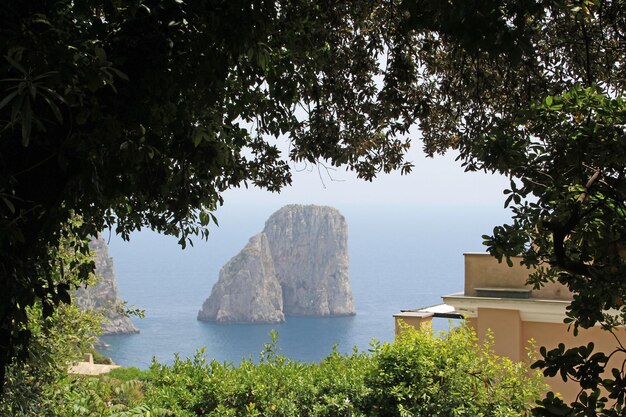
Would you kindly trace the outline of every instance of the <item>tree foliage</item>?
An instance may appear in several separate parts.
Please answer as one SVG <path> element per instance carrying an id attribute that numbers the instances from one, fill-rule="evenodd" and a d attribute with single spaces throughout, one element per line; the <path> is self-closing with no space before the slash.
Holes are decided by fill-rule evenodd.
<path id="1" fill-rule="evenodd" d="M 493 254 L 501 259 L 514 254 L 523 254 L 525 264 L 536 269 L 528 281 L 537 288 L 549 281 L 557 281 L 567 286 L 573 293 L 573 300 L 567 308 L 567 320 L 576 335 L 579 327 L 587 328 L 598 325 L 611 332 L 617 327 L 625 325 L 626 312 L 623 301 L 626 289 L 624 278 L 626 268 L 624 246 L 626 231 L 625 191 L 626 143 L 625 137 L 626 107 L 621 97 L 611 98 L 596 86 L 584 88 L 577 85 L 560 95 L 548 97 L 531 108 L 527 121 L 516 137 L 510 138 L 508 150 L 498 153 L 503 158 L 500 162 L 512 179 L 506 202 L 513 210 L 513 224 L 495 227 L 493 236 L 486 236 L 486 243 Z M 549 376 L 560 374 L 564 381 L 570 379 L 580 384 L 581 392 L 570 406 L 553 396 L 546 398 L 536 415 L 590 415 L 613 416 L 622 412 L 626 387 L 623 383 L 626 350 L 615 331 L 615 350 L 607 353 L 594 351 L 594 344 L 566 349 L 563 345 L 550 351 L 542 350 L 543 359 L 535 363 Z M 486 148 L 493 146 L 493 141 L 480 144 Z M 609 364 L 610 356 L 615 362 Z"/>
<path id="2" fill-rule="evenodd" d="M 29 333 L 30 344 L 19 347 L 18 355 L 20 359 L 8 366 L 4 394 L 0 399 L 0 415 L 13 416 L 47 416 L 54 410 L 61 416 L 61 405 L 65 400 L 63 384 L 58 383 L 67 379 L 68 367 L 82 358 L 83 354 L 92 350 L 95 338 L 100 332 L 100 324 L 104 317 L 89 311 L 84 311 L 75 305 L 63 303 L 50 314 L 44 314 L 43 303 L 39 301 L 26 309 L 28 321 L 22 324 L 19 331 Z M 74 252 L 73 238 L 61 240 L 59 247 L 52 256 L 56 259 L 56 263 L 51 266 L 62 282 L 68 285 L 81 283 L 79 268 L 70 265 L 74 263 L 81 265 L 88 265 L 93 262 L 91 256 Z"/>
<path id="3" fill-rule="evenodd" d="M 26 319 L 25 308 L 41 299 L 45 316 L 59 303 L 69 301 L 69 287 L 51 276 L 51 249 L 56 247 L 73 212 L 85 221 L 71 230 L 84 238 L 109 226 L 124 237 L 144 226 L 179 237 L 183 247 L 195 233 L 204 237 L 225 189 L 253 184 L 275 192 L 290 182 L 288 163 L 275 146 L 276 138 L 286 135 L 292 142 L 289 159 L 311 163 L 328 159 L 333 165 L 345 164 L 370 180 L 380 171 L 411 170 L 403 155 L 409 140 L 398 138 L 413 122 L 402 103 L 384 105 L 375 88 L 375 78 L 382 74 L 377 57 L 384 49 L 388 29 L 378 23 L 392 18 L 390 6 L 373 2 L 244 1 L 110 0 L 83 2 L 63 0 L 8 0 L 0 4 L 0 314 L 0 380 L 17 347 L 28 343 L 28 333 L 18 331 Z"/>

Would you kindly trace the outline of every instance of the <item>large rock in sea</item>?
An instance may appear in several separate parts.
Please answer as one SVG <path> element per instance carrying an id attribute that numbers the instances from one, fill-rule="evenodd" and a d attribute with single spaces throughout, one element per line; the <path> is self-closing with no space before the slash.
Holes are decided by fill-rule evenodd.
<path id="1" fill-rule="evenodd" d="M 224 323 L 231 322 L 282 322 L 285 315 L 316 316 L 339 316 L 355 314 L 348 272 L 347 226 L 344 217 L 334 208 L 323 206 L 288 205 L 277 211 L 267 220 L 263 232 L 253 237 L 245 248 L 222 268 L 218 281 L 214 286 L 210 296 L 204 303 L 197 319 Z"/>
<path id="2" fill-rule="evenodd" d="M 108 247 L 102 236 L 96 238 L 92 238 L 89 244 L 90 248 L 94 253 L 95 267 L 95 274 L 98 279 L 96 284 L 92 286 L 80 287 L 76 290 L 73 297 L 74 301 L 81 309 L 88 310 L 92 310 L 103 314 L 105 320 L 102 324 L 102 328 L 103 334 L 115 334 L 138 333 L 139 331 L 127 316 L 120 314 L 122 303 L 119 297 L 116 282 L 113 261 L 108 252 Z"/>
<path id="3" fill-rule="evenodd" d="M 267 236 L 270 246 L 278 279 L 282 287 L 285 315 L 323 316 L 332 315 L 351 315 L 355 314 L 348 272 L 348 234 L 345 220 L 338 210 L 330 207 L 309 205 L 289 205 L 274 213 L 265 224 L 264 232 Z"/>

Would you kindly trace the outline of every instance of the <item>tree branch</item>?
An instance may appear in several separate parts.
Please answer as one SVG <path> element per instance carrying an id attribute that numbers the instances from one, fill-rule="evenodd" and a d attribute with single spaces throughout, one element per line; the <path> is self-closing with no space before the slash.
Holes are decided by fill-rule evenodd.
<path id="1" fill-rule="evenodd" d="M 601 175 L 600 169 L 596 169 L 594 173 L 587 182 L 584 190 L 577 199 L 576 204 L 568 220 L 563 225 L 558 225 L 552 222 L 548 223 L 548 227 L 553 236 L 553 247 L 556 260 L 555 265 L 565 271 L 579 275 L 590 276 L 590 270 L 589 266 L 581 262 L 574 262 L 569 259 L 565 250 L 565 242 L 574 228 L 586 214 L 580 215 L 581 204 L 586 200 L 590 189 Z"/>
<path id="2" fill-rule="evenodd" d="M 594 173 L 589 179 L 585 186 L 585 190 L 581 193 L 577 200 L 578 203 L 583 203 L 585 200 L 588 194 L 589 190 L 598 179 L 600 176 L 600 169 L 596 169 Z"/>

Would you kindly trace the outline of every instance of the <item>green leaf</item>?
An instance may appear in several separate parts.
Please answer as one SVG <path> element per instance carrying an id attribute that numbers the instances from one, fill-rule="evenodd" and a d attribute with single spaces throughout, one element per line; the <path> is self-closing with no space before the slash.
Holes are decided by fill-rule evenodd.
<path id="1" fill-rule="evenodd" d="M 63 120 L 60 110 L 56 104 L 46 95 L 42 94 L 42 96 L 47 103 L 54 116 L 60 124 L 64 121 Z"/>
<path id="2" fill-rule="evenodd" d="M 15 207 L 13 203 L 7 198 L 3 196 L 0 196 L 7 207 L 11 213 L 15 214 Z"/>
<path id="3" fill-rule="evenodd" d="M 6 54 L 5 58 L 9 63 L 11 66 L 15 68 L 20 72 L 25 75 L 27 74 L 27 72 L 19 62 L 18 62 L 10 56 Z"/>
<path id="4" fill-rule="evenodd" d="M 32 109 L 30 104 L 30 100 L 25 100 L 20 113 L 21 117 L 22 137 L 22 146 L 27 147 L 29 144 L 32 127 L 33 116 Z"/>
<path id="5" fill-rule="evenodd" d="M 128 82 L 129 78 L 125 73 L 114 67 L 107 68 L 121 79 Z"/>
<path id="6" fill-rule="evenodd" d="M 18 91 L 16 90 L 11 93 L 3 98 L 1 102 L 0 100 L 0 110 L 13 100 L 18 93 Z"/>
<path id="7" fill-rule="evenodd" d="M 196 129 L 195 128 L 192 136 L 192 140 L 195 147 L 198 147 L 203 140 L 204 136 L 204 132 L 199 128 Z"/>
<path id="8" fill-rule="evenodd" d="M 11 121 L 16 122 L 21 110 L 24 102 L 26 98 L 26 94 L 19 94 L 16 100 L 13 101 L 11 111 Z M 19 88 L 18 91 L 19 93 Z"/>
<path id="9" fill-rule="evenodd" d="M 106 62 L 107 58 L 107 56 L 105 51 L 101 46 L 100 48 L 99 46 L 95 48 L 95 54 L 99 62 L 100 61 L 102 63 Z"/>
<path id="10" fill-rule="evenodd" d="M 210 217 L 206 211 L 201 211 L 199 215 L 200 221 L 200 223 L 204 226 L 208 225 L 210 221 Z"/>

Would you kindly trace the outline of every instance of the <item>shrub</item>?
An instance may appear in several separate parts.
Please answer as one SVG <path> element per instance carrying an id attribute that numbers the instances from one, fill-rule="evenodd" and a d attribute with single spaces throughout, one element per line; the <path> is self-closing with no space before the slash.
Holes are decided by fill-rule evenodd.
<path id="1" fill-rule="evenodd" d="M 121 381 L 139 380 L 142 381 L 149 380 L 150 376 L 149 372 L 135 367 L 120 367 L 112 370 L 106 374 L 107 377 L 117 379 Z"/>
<path id="2" fill-rule="evenodd" d="M 374 353 L 375 365 L 366 378 L 366 384 L 372 391 L 364 410 L 367 415 L 372 417 L 409 416 L 485 416 L 504 417 L 530 415 L 530 409 L 536 398 L 546 390 L 539 373 L 530 371 L 527 364 L 513 362 L 507 358 L 499 357 L 492 353 L 490 342 L 483 346 L 478 346 L 473 330 L 467 326 L 460 326 L 445 334 L 434 335 L 431 329 L 416 330 L 405 328 L 395 343 L 376 346 Z"/>
<path id="3" fill-rule="evenodd" d="M 87 351 L 92 354 L 94 363 L 97 364 L 102 364 L 109 365 L 113 364 L 113 362 L 111 358 L 105 355 L 104 355 L 95 349 L 91 348 Z"/>
<path id="4" fill-rule="evenodd" d="M 182 416 L 297 416 L 301 417 L 348 416 L 390 417 L 395 416 L 480 416 L 507 417 L 528 415 L 531 405 L 545 389 L 539 373 L 530 371 L 527 365 L 514 363 L 508 359 L 495 356 L 488 345 L 479 346 L 472 330 L 464 325 L 444 334 L 436 335 L 430 330 L 406 330 L 395 343 L 374 345 L 371 353 L 340 354 L 335 350 L 317 365 L 294 362 L 276 353 L 275 343 L 267 345 L 258 365 L 246 359 L 238 367 L 214 361 L 207 364 L 201 352 L 192 359 L 177 359 L 172 367 L 154 363 L 150 372 L 152 377 L 146 398 L 151 404 L 169 409 Z"/>
<path id="5" fill-rule="evenodd" d="M 320 416 L 360 416 L 359 406 L 368 391 L 364 384 L 364 377 L 373 360 L 369 355 L 355 351 L 350 355 L 339 354 L 336 350 L 318 364 L 310 364 L 292 361 L 276 353 L 275 339 L 272 344 L 267 344 L 259 362 L 255 364 L 251 359 L 244 360 L 239 366 L 215 361 L 207 362 L 200 351 L 193 359 L 182 360 L 177 357 L 172 367 L 154 363 L 150 371 L 152 383 L 145 394 L 150 403 L 174 411 L 177 416 Z"/>
<path id="6" fill-rule="evenodd" d="M 41 305 L 39 304 L 27 309 L 30 323 L 25 328 L 32 337 L 27 350 L 23 352 L 23 359 L 16 361 L 7 368 L 4 391 L 0 399 L 0 416 L 43 416 L 52 415 L 58 404 L 64 400 L 62 394 L 63 380 L 67 378 L 67 370 L 69 365 L 79 360 L 83 351 L 87 350 L 93 341 L 93 337 L 100 329 L 99 320 L 92 314 L 81 310 L 74 305 L 60 305 L 49 318 L 43 316 Z"/>

